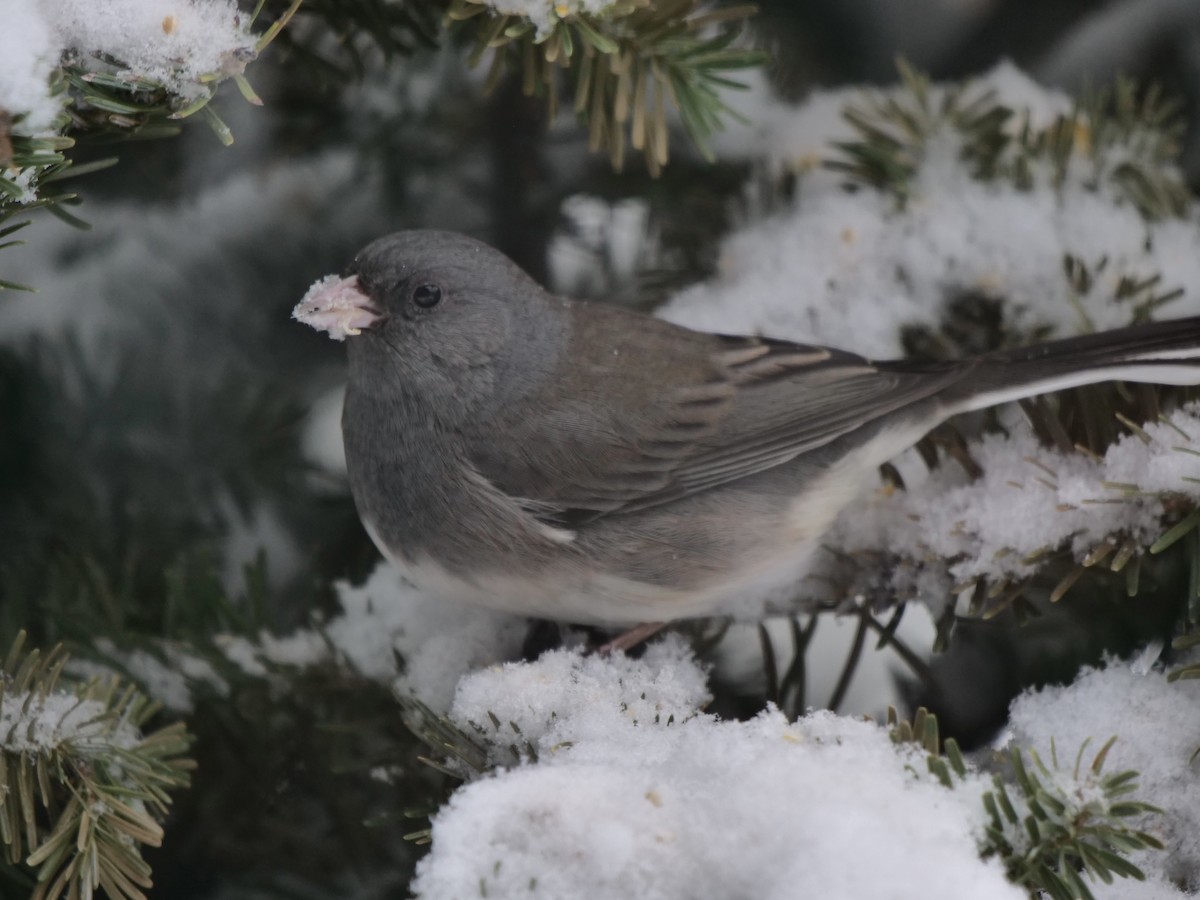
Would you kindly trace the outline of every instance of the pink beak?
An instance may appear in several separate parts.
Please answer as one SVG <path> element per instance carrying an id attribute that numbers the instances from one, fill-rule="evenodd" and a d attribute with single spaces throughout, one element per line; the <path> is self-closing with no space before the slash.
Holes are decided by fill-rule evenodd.
<path id="1" fill-rule="evenodd" d="M 357 277 L 340 278 L 331 274 L 313 284 L 305 295 L 293 310 L 292 317 L 318 330 L 325 331 L 335 340 L 342 341 L 346 337 L 360 334 L 363 329 L 370 328 L 387 317 L 360 288 Z"/>

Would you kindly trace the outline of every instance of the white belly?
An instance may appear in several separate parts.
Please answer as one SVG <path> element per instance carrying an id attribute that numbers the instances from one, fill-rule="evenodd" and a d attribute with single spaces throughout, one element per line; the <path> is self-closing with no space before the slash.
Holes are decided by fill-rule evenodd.
<path id="1" fill-rule="evenodd" d="M 756 556 L 701 590 L 683 590 L 656 585 L 569 565 L 539 573 L 536 578 L 523 577 L 512 571 L 481 572 L 468 578 L 457 575 L 429 557 L 409 559 L 390 552 L 368 521 L 363 525 L 381 553 L 404 579 L 429 596 L 521 615 L 583 624 L 627 626 L 648 622 L 723 615 L 753 619 L 791 604 L 817 541 L 789 541 L 770 557 Z"/>
<path id="2" fill-rule="evenodd" d="M 839 512 L 875 482 L 875 467 L 926 433 L 927 425 L 913 427 L 910 434 L 885 433 L 874 438 L 816 482 L 807 485 L 774 530 L 768 530 L 762 544 L 755 546 L 709 584 L 687 590 L 637 581 L 589 568 L 578 555 L 564 553 L 562 564 L 540 570 L 535 577 L 522 575 L 518 564 L 506 570 L 481 571 L 464 578 L 429 557 L 405 558 L 390 552 L 369 521 L 363 523 L 374 543 L 405 579 L 430 596 L 477 605 L 514 614 L 584 624 L 624 626 L 649 622 L 722 615 L 751 620 L 792 607 L 802 589 L 802 581 L 822 536 Z"/>

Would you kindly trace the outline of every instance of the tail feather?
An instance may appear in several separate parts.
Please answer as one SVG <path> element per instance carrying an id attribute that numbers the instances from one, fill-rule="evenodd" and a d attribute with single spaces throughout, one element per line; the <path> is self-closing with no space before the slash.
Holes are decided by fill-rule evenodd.
<path id="1" fill-rule="evenodd" d="M 1047 342 L 1020 348 L 990 353 L 977 357 L 962 379 L 943 394 L 948 409 L 955 413 L 985 408 L 1000 403 L 1073 387 L 1113 380 L 1180 385 L 1200 385 L 1200 321 L 1198 317 L 1159 322 Z"/>

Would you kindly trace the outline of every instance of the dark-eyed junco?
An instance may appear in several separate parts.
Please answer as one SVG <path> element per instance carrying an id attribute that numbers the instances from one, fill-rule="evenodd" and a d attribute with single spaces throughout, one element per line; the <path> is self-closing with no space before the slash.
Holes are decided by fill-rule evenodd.
<path id="1" fill-rule="evenodd" d="M 821 534 L 844 506 L 873 481 L 874 470 L 951 415 L 1063 388 L 1112 379 L 1178 384 L 1200 384 L 1200 317 L 1150 324 L 944 363 L 874 362 L 840 350 L 776 340 L 702 333 L 619 308 L 576 302 L 549 294 L 500 252 L 459 234 L 409 230 L 376 240 L 357 255 L 346 278 L 329 277 L 314 286 L 295 310 L 295 318 L 349 341 L 350 372 L 342 425 L 350 484 L 362 521 L 380 550 L 415 584 L 433 595 L 576 624 L 627 624 L 734 612 L 742 615 L 790 599 Z"/>

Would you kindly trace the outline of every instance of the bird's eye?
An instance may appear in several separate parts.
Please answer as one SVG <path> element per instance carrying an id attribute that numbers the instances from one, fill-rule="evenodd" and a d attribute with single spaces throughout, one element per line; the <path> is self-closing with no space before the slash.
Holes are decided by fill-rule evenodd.
<path id="1" fill-rule="evenodd" d="M 412 297 L 414 303 L 419 307 L 425 309 L 429 309 L 437 305 L 442 298 L 442 290 L 437 284 L 423 284 L 418 286 L 413 290 Z"/>

